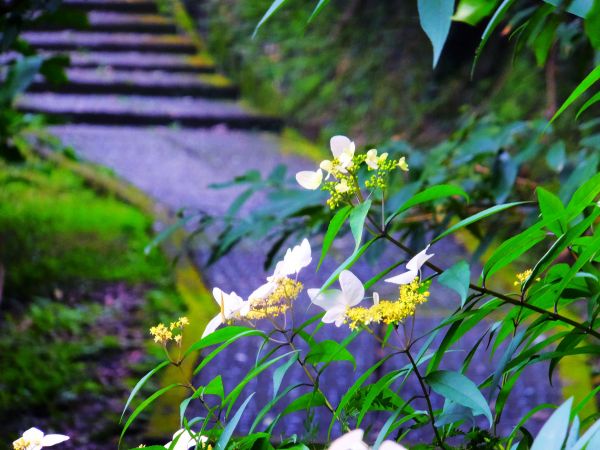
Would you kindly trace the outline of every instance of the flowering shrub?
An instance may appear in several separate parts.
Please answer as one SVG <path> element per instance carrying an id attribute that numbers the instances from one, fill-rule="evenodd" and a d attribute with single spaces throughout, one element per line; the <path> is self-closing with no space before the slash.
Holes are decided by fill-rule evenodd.
<path id="1" fill-rule="evenodd" d="M 347 221 L 356 243 L 353 253 L 333 272 L 322 286 L 311 286 L 305 291 L 301 273 L 314 259 L 308 239 L 287 250 L 270 275 L 247 299 L 217 286 L 212 292 L 220 311 L 209 323 L 199 341 L 184 346 L 181 335 L 188 322 L 184 317 L 169 325 L 160 324 L 150 330 L 156 342 L 164 347 L 167 358 L 138 382 L 125 410 L 144 384 L 168 365 L 179 366 L 194 350 L 203 352 L 194 374 L 217 362 L 221 352 L 242 339 L 259 339 L 255 365 L 227 393 L 220 374 L 202 386 L 189 379 L 163 387 L 134 408 L 124 424 L 122 438 L 140 413 L 172 388 L 190 390 L 180 409 L 182 428 L 165 448 L 306 448 L 297 438 L 283 439 L 273 430 L 290 413 L 320 411 L 329 417 L 328 438 L 344 434 L 330 445 L 335 449 L 366 449 L 371 447 L 402 448 L 418 429 L 428 429 L 433 443 L 418 448 L 563 449 L 592 449 L 600 437 L 597 423 L 579 438 L 579 424 L 590 425 L 594 417 L 577 418 L 584 404 L 594 398 L 594 391 L 574 407 L 572 398 L 555 412 L 535 440 L 526 428 L 529 412 L 507 437 L 496 430 L 509 395 L 527 366 L 548 361 L 550 380 L 559 361 L 571 355 L 598 355 L 599 344 L 598 317 L 600 234 L 598 227 L 600 174 L 596 174 L 578 187 L 566 204 L 548 190 L 537 189 L 538 218 L 524 229 L 499 244 L 487 259 L 477 281 L 473 282 L 473 270 L 465 260 L 443 269 L 436 260 L 435 243 L 451 234 L 507 210 L 524 206 L 522 202 L 495 205 L 454 222 L 445 222 L 445 229 L 430 237 L 426 249 L 416 252 L 394 234 L 394 223 L 405 219 L 402 213 L 423 204 L 468 201 L 470 195 L 454 184 L 433 185 L 421 190 L 390 211 L 386 210 L 386 194 L 391 176 L 396 180 L 410 168 L 405 157 L 393 158 L 374 149 L 360 154 L 351 140 L 339 135 L 330 140 L 333 159 L 320 162 L 318 169 L 299 172 L 295 179 L 304 189 L 326 191 L 328 205 L 333 211 L 320 253 L 321 262 Z M 357 361 L 349 345 L 363 332 L 383 350 L 380 358 L 356 377 L 349 377 L 341 398 L 334 403 L 320 383 L 324 372 L 337 364 Z M 418 335 L 412 326 L 420 311 L 426 309 L 434 282 L 457 293 L 457 307 L 434 328 Z M 273 368 L 273 396 L 261 409 L 247 435 L 233 439 L 234 431 L 254 395 L 242 396 L 250 380 L 262 377 Z M 367 281 L 361 280 L 350 270 L 376 242 L 385 242 L 408 255 Z M 487 339 L 489 354 L 499 353 L 498 362 L 478 384 L 467 373 L 478 347 Z M 440 370 L 448 352 L 460 350 L 459 340 L 466 335 L 474 336 L 475 346 L 468 352 L 460 370 Z M 497 276 L 528 253 L 541 255 L 529 269 L 517 274 L 513 288 L 501 288 L 511 283 L 496 282 Z M 304 294 L 316 307 L 311 318 L 298 325 L 294 320 L 298 303 Z M 347 327 L 347 337 L 340 341 L 322 338 L 328 327 Z M 299 365 L 305 379 L 282 384 L 291 366 Z M 405 399 L 402 391 L 413 377 L 422 392 L 417 396 Z M 397 286 L 397 294 L 382 299 L 375 287 L 386 283 Z M 388 416 L 381 427 L 368 422 L 372 411 Z M 266 424 L 261 420 L 273 411 L 276 416 Z M 193 403 L 205 413 L 191 414 Z M 330 288 L 338 280 L 340 289 Z M 363 234 L 371 235 L 364 243 Z"/>

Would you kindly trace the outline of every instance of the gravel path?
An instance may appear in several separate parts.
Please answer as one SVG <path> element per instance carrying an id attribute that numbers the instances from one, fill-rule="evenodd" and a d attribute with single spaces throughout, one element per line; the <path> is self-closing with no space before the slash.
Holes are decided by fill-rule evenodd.
<path id="1" fill-rule="evenodd" d="M 28 110 L 67 115 L 73 121 L 85 124 L 57 126 L 52 131 L 83 158 L 103 165 L 175 211 L 185 207 L 205 210 L 218 215 L 224 213 L 240 189 L 216 190 L 208 188 L 211 183 L 227 181 L 252 169 L 267 173 L 280 163 L 288 165 L 291 173 L 315 165 L 301 158 L 282 154 L 279 136 L 269 133 L 234 129 L 267 126 L 261 121 L 248 122 L 257 115 L 236 102 L 176 95 L 176 88 L 185 83 L 196 83 L 197 78 L 188 74 L 161 74 L 149 70 L 161 65 L 164 70 L 186 67 L 196 71 L 212 69 L 206 62 L 187 60 L 191 42 L 186 36 L 165 34 L 96 33 L 87 31 L 30 32 L 26 37 L 39 48 L 48 50 L 73 49 L 74 60 L 79 66 L 92 67 L 96 64 L 104 69 L 97 72 L 81 69 L 71 69 L 72 78 L 94 81 L 110 86 L 112 82 L 129 80 L 133 83 L 159 83 L 165 88 L 173 87 L 172 95 L 67 94 L 52 92 L 29 94 L 20 100 L 21 107 Z M 261 243 L 245 243 L 211 266 L 202 269 L 208 287 L 218 286 L 246 297 L 267 275 L 263 269 L 265 247 Z M 500 428 L 504 433 L 534 405 L 557 400 L 558 389 L 550 390 L 536 381 L 546 378 L 546 368 L 541 365 L 529 370 L 511 396 Z M 343 395 L 351 381 L 382 357 L 378 347 L 366 333 L 353 342 L 352 348 L 357 357 L 357 371 L 345 361 L 323 375 L 320 383 L 334 403 Z M 248 341 L 231 347 L 218 360 L 199 375 L 198 382 L 206 382 L 216 375 L 221 375 L 229 390 L 254 361 L 257 343 Z M 436 326 L 458 304 L 455 295 L 436 286 L 429 302 L 420 309 L 414 330 L 417 335 Z M 242 397 L 254 391 L 256 395 L 240 424 L 238 432 L 247 431 L 260 409 L 272 396 L 271 372 L 266 372 L 247 386 Z M 306 287 L 318 287 L 351 251 L 351 243 L 346 239 L 335 246 L 333 254 L 316 274 L 314 262 L 301 276 Z M 137 0 L 126 5 L 118 0 L 94 0 L 86 2 L 70 0 L 70 4 L 82 4 L 105 10 L 123 11 L 130 7 L 139 12 L 154 13 L 145 1 Z M 375 267 L 360 262 L 353 270 L 365 281 L 379 269 L 406 257 L 397 251 L 376 249 L 381 254 Z M 446 268 L 464 254 L 460 246 L 449 239 L 434 246 L 436 264 Z M 153 127 L 156 117 L 166 118 L 166 123 L 180 122 L 187 117 L 213 117 L 212 122 L 201 122 L 206 128 Z M 495 362 L 478 353 L 469 374 L 477 381 L 484 379 L 494 368 Z M 473 342 L 473 335 L 460 344 L 463 350 L 448 354 L 443 368 L 459 368 Z M 303 433 L 305 414 L 297 414 L 287 418 L 276 430 L 287 433 Z M 303 293 L 295 306 L 297 321 L 315 312 Z M 348 334 L 347 328 L 324 327 L 322 335 L 339 341 Z M 402 390 L 402 397 L 407 399 L 420 392 L 413 376 Z M 326 414 L 316 416 L 318 425 L 314 435 L 322 439 L 326 430 Z M 206 260 L 208 249 L 205 243 L 197 248 L 195 256 L 200 266 Z M 385 370 L 404 366 L 407 362 L 399 358 L 386 363 Z M 303 380 L 303 375 L 297 367 L 286 374 L 286 379 Z M 96 14 L 96 21 L 107 27 L 111 16 Z M 114 18 L 120 28 L 126 19 L 119 15 Z M 320 246 L 318 238 L 312 241 L 316 252 Z M 420 437 L 430 439 L 428 430 L 424 430 Z M 376 417 L 376 429 L 385 417 Z M 126 126 L 137 117 L 136 126 Z M 378 286 L 384 296 L 390 292 Z M 481 323 L 481 331 L 489 324 Z"/>

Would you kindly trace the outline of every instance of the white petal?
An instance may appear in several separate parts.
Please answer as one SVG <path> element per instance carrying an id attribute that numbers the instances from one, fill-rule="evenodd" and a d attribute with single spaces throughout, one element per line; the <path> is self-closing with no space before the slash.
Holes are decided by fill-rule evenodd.
<path id="1" fill-rule="evenodd" d="M 378 292 L 374 292 L 373 295 L 373 301 L 374 305 L 378 305 L 380 300 L 380 296 L 379 296 Z"/>
<path id="2" fill-rule="evenodd" d="M 69 440 L 69 436 L 64 435 L 60 434 L 48 434 L 43 437 L 42 442 L 42 446 L 45 447 L 52 446 L 68 440 Z"/>
<path id="3" fill-rule="evenodd" d="M 354 144 L 348 137 L 340 135 L 336 135 L 338 136 L 333 136 L 330 140 L 330 146 L 332 154 L 337 158 L 343 153 L 349 151 L 349 149 L 354 148 Z M 354 152 L 352 150 L 352 155 Z"/>
<path id="4" fill-rule="evenodd" d="M 215 286 L 212 291 L 213 296 L 217 304 L 221 307 L 225 300 L 226 295 L 220 288 L 216 287 Z"/>
<path id="5" fill-rule="evenodd" d="M 246 302 L 238 295 L 233 291 L 225 296 L 225 303 L 223 312 L 226 319 L 231 319 L 235 317 L 245 305 Z"/>
<path id="6" fill-rule="evenodd" d="M 296 174 L 296 179 L 298 183 L 304 188 L 310 190 L 316 190 L 321 184 L 323 178 L 323 174 L 321 170 L 317 168 L 317 171 L 301 171 Z"/>
<path id="7" fill-rule="evenodd" d="M 343 321 L 344 317 L 345 319 L 346 306 L 338 304 L 328 309 L 322 319 L 322 323 L 334 323 L 339 327 Z M 338 324 L 341 319 L 341 322 L 338 326 Z"/>
<path id="8" fill-rule="evenodd" d="M 421 269 L 422 265 L 435 254 L 428 254 L 426 253 L 429 248 L 428 244 L 427 247 L 416 255 L 406 264 L 406 268 L 410 271 L 417 271 Z"/>
<path id="9" fill-rule="evenodd" d="M 328 450 L 368 450 L 368 446 L 364 443 L 363 438 L 363 430 L 359 429 L 356 429 L 345 434 L 340 437 L 332 442 Z"/>
<path id="10" fill-rule="evenodd" d="M 410 270 L 394 277 L 389 278 L 384 280 L 386 282 L 395 284 L 400 285 L 402 285 L 410 283 L 418 276 L 418 271 L 414 270 Z"/>
<path id="11" fill-rule="evenodd" d="M 277 285 L 273 282 L 270 281 L 260 286 L 251 293 L 249 297 L 250 302 L 257 300 L 265 299 L 267 297 L 272 293 L 276 286 Z"/>
<path id="12" fill-rule="evenodd" d="M 405 447 L 392 440 L 386 440 L 380 445 L 379 450 L 407 450 Z"/>
<path id="13" fill-rule="evenodd" d="M 44 433 L 40 430 L 34 427 L 32 427 L 24 432 L 22 436 L 24 439 L 30 442 L 37 443 L 41 443 L 42 440 L 44 436 Z"/>
<path id="14" fill-rule="evenodd" d="M 203 333 L 202 338 L 203 338 L 209 335 L 215 331 L 222 323 L 222 316 L 220 312 L 219 314 L 209 321 Z"/>
<path id="15" fill-rule="evenodd" d="M 312 303 L 326 310 L 330 309 L 332 307 L 336 304 L 336 300 L 340 297 L 341 291 L 339 290 L 330 290 L 322 291 L 319 289 L 315 288 L 313 289 L 308 289 L 307 292 Z"/>
<path id="16" fill-rule="evenodd" d="M 344 301 L 347 306 L 355 306 L 363 300 L 365 293 L 364 287 L 361 281 L 351 272 L 347 270 L 343 270 L 340 274 L 339 278 L 339 282 L 342 290 Z"/>

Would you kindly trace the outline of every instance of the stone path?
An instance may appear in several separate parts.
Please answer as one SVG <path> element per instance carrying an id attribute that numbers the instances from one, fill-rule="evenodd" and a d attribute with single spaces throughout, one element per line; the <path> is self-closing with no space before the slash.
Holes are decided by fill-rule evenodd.
<path id="1" fill-rule="evenodd" d="M 158 15 L 155 3 L 150 0 L 64 0 L 67 5 L 90 11 L 90 30 L 37 30 L 26 33 L 24 37 L 42 52 L 67 51 L 71 57 L 70 84 L 57 88 L 38 82 L 18 101 L 21 110 L 62 116 L 68 124 L 51 127 L 53 132 L 85 159 L 104 165 L 175 211 L 183 207 L 199 208 L 217 214 L 222 214 L 239 190 L 211 190 L 209 184 L 225 181 L 254 168 L 266 173 L 280 163 L 288 164 L 291 172 L 314 165 L 298 157 L 284 156 L 281 151 L 280 120 L 253 111 L 239 102 L 237 88 L 216 73 L 210 57 L 197 53 L 192 40 L 177 31 L 172 21 Z M 207 284 L 247 295 L 264 279 L 263 262 L 265 249 L 245 245 L 203 271 Z M 360 357 L 357 361 L 359 372 L 353 372 L 350 365 L 344 364 L 321 380 L 332 398 L 339 398 L 350 381 L 379 358 L 379 352 L 368 336 L 362 336 L 353 347 Z M 536 379 L 546 378 L 544 366 L 532 369 L 531 384 L 524 383 L 512 397 L 506 414 L 505 427 L 515 423 L 529 407 L 554 399 L 557 393 L 532 388 Z M 228 388 L 253 361 L 254 342 L 230 348 L 223 365 L 212 365 L 200 378 L 205 381 L 220 373 Z M 438 289 L 417 323 L 417 330 L 425 331 L 436 325 L 457 303 L 453 295 Z M 240 426 L 241 431 L 247 430 L 257 412 L 271 394 L 270 373 L 248 385 L 247 392 L 258 391 Z M 305 271 L 304 282 L 307 287 L 319 286 L 330 272 L 348 255 L 348 246 L 342 243 L 337 249 L 338 258 L 328 260 L 318 274 L 314 273 L 315 263 Z M 461 255 L 461 248 L 450 240 L 436 245 L 437 264 L 447 267 Z M 480 357 L 474 365 L 472 375 L 480 381 L 493 369 L 493 363 Z M 282 429 L 289 433 L 302 431 L 303 414 L 286 419 Z M 377 269 L 364 264 L 356 269 L 362 279 L 367 280 Z M 379 263 L 384 265 L 406 256 L 388 251 Z M 458 366 L 466 353 L 449 354 L 448 366 Z M 403 394 L 406 399 L 418 392 L 416 383 L 408 383 Z M 329 338 L 342 339 L 347 329 L 328 330 Z M 297 309 L 304 315 L 308 308 L 308 300 L 303 296 Z M 198 248 L 198 262 L 206 258 L 206 249 Z M 290 373 L 297 378 L 304 376 L 298 371 Z M 407 361 L 396 361 L 393 365 L 404 365 Z"/>

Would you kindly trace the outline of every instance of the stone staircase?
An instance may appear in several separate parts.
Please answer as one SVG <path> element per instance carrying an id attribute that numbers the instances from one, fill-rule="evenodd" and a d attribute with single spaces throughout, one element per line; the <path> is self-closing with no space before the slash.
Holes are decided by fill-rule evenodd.
<path id="1" fill-rule="evenodd" d="M 159 14 L 156 2 L 152 0 L 63 0 L 63 7 L 87 12 L 89 25 L 83 29 L 60 29 L 53 25 L 24 32 L 22 37 L 39 51 L 46 54 L 68 54 L 72 65 L 67 71 L 69 83 L 58 86 L 49 85 L 40 78 L 18 102 L 21 111 L 56 116 L 71 124 L 150 126 L 167 125 L 202 128 L 220 125 L 233 129 L 249 129 L 279 131 L 282 125 L 279 119 L 261 114 L 241 105 L 238 100 L 239 90 L 224 77 L 216 73 L 211 58 L 202 54 L 192 38 L 178 31 L 176 24 L 169 18 Z"/>

